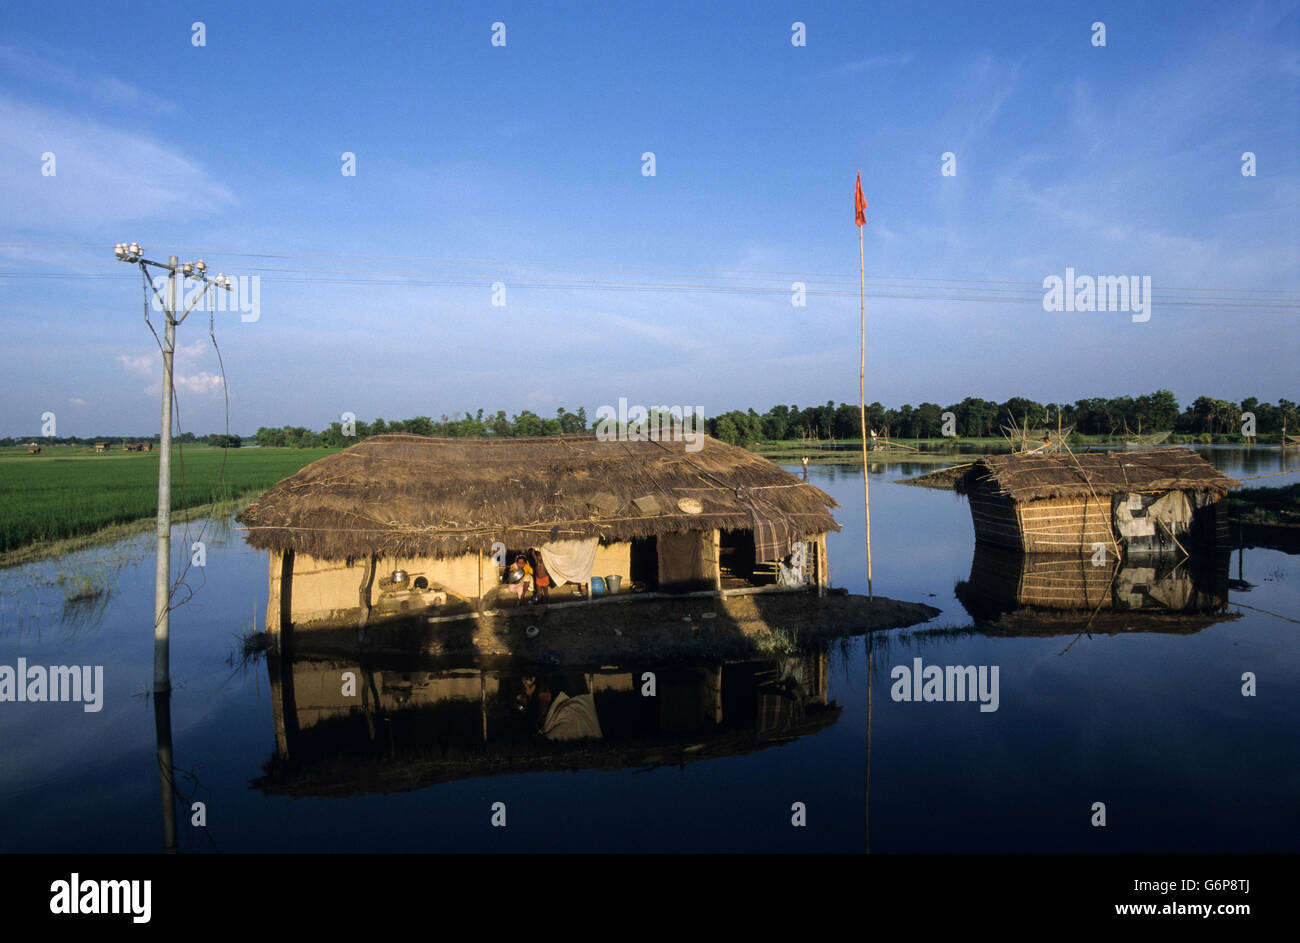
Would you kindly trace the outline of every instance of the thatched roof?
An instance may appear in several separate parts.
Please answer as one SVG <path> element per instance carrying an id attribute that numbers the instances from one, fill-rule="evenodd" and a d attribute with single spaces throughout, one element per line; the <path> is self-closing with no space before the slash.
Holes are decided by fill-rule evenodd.
<path id="1" fill-rule="evenodd" d="M 1223 475 L 1195 452 L 1180 447 L 1137 451 L 994 455 L 981 458 L 956 483 L 956 491 L 965 495 L 984 482 L 996 492 L 1008 495 L 1019 502 L 1045 498 L 1076 497 L 1095 494 L 1099 497 L 1132 492 L 1157 493 L 1175 490 L 1204 491 L 1220 497 L 1241 483 Z"/>
<path id="2" fill-rule="evenodd" d="M 379 435 L 313 463 L 265 492 L 240 515 L 250 544 L 261 549 L 300 551 L 320 559 L 353 559 L 375 553 L 385 556 L 449 556 L 489 549 L 495 540 L 515 548 L 556 540 L 598 537 L 611 542 L 668 533 L 753 528 L 752 507 L 767 518 L 783 519 L 795 534 L 812 535 L 840 529 L 828 511 L 839 504 L 829 495 L 749 451 L 703 436 L 701 450 L 687 453 L 684 442 L 600 441 L 589 435 L 530 438 L 434 438 L 410 435 Z"/>

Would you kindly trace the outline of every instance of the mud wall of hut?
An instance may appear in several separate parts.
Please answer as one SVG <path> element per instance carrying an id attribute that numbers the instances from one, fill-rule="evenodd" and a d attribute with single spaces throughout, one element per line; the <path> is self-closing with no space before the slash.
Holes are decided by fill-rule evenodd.
<path id="1" fill-rule="evenodd" d="M 668 592 L 681 592 L 716 589 L 718 585 L 718 539 L 716 530 L 679 534 L 661 534 L 657 539 L 659 589 Z"/>
<path id="2" fill-rule="evenodd" d="M 294 554 L 292 562 L 291 585 L 287 609 L 291 620 L 296 623 L 335 619 L 342 613 L 359 607 L 361 582 L 366 570 L 365 561 L 322 560 L 303 554 Z M 385 558 L 378 563 L 370 595 L 372 603 L 378 594 L 377 584 L 380 578 L 398 568 L 406 570 L 412 580 L 422 576 L 435 588 L 443 588 L 449 592 L 473 600 L 478 596 L 481 571 L 484 588 L 495 585 L 498 571 L 488 556 L 483 559 L 481 570 L 479 555 L 473 554 L 438 560 L 423 558 Z M 272 554 L 268 626 L 272 609 L 281 613 L 281 568 L 275 564 L 278 555 Z"/>
<path id="3" fill-rule="evenodd" d="M 277 632 L 285 620 L 303 624 L 338 620 L 359 607 L 361 583 L 366 571 L 365 561 L 320 560 L 307 555 L 271 553 L 267 628 Z M 489 603 L 502 587 L 503 568 L 496 566 L 490 555 L 473 553 L 450 558 L 384 558 L 378 563 L 370 595 L 372 605 L 380 595 L 379 580 L 396 569 L 406 570 L 411 581 L 424 576 L 431 589 L 444 591 L 467 600 L 477 600 L 481 591 Z M 630 577 L 631 543 L 598 544 L 592 573 L 599 576 L 620 575 L 626 582 Z"/>

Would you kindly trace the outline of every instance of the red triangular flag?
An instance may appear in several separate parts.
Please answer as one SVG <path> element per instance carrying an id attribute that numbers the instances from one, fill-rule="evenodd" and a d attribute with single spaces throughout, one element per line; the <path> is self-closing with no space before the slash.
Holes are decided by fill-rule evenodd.
<path id="1" fill-rule="evenodd" d="M 868 205 L 864 196 L 861 185 L 860 172 L 858 172 L 855 195 L 855 219 L 856 225 L 860 227 L 865 224 L 865 211 Z"/>

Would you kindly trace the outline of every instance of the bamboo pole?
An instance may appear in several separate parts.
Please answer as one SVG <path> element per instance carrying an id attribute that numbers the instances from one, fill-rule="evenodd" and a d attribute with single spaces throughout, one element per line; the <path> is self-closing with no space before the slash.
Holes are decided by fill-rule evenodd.
<path id="1" fill-rule="evenodd" d="M 858 225 L 860 242 L 861 308 L 861 347 L 860 370 L 860 418 L 862 442 L 862 454 L 864 478 L 864 496 L 868 597 L 873 598 L 870 529 L 869 488 L 869 474 L 867 454 L 867 439 L 865 417 L 865 273 L 863 227 Z"/>

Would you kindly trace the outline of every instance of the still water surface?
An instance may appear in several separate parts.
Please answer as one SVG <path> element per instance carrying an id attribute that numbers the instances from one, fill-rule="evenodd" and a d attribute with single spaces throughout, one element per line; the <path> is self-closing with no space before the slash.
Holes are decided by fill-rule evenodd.
<path id="1" fill-rule="evenodd" d="M 869 725 L 866 640 L 848 639 L 812 656 L 729 665 L 611 665 L 568 673 L 518 665 L 303 661 L 291 667 L 294 724 L 276 726 L 286 691 L 265 656 L 243 662 L 238 640 L 266 610 L 266 560 L 231 531 L 207 534 L 207 565 L 186 578 L 194 594 L 172 617 L 172 721 L 180 851 L 864 851 L 937 851 L 1295 851 L 1300 845 L 1296 719 L 1300 710 L 1300 626 L 1277 616 L 1300 619 L 1300 556 L 1249 548 L 1229 560 L 1229 618 L 1187 631 L 1086 634 L 1042 624 L 1031 637 L 977 629 L 954 589 L 970 578 L 975 546 L 968 507 L 955 495 L 895 483 L 935 467 L 890 463 L 871 467 L 872 552 L 875 592 L 943 610 L 930 624 L 874 635 Z M 87 714 L 79 704 L 0 703 L 0 851 L 160 851 L 162 831 L 151 682 L 152 537 L 145 535 L 67 558 L 0 571 L 0 664 L 104 665 L 103 710 Z M 999 666 L 999 709 L 982 713 L 976 703 L 909 703 L 890 700 L 891 667 L 925 664 Z M 828 539 L 833 584 L 865 592 L 861 470 L 848 466 L 811 467 L 808 478 L 837 498 L 843 531 Z M 517 698 L 526 679 L 568 694 L 591 692 L 603 739 L 579 749 L 536 733 L 536 702 L 520 712 Z M 1278 450 L 1213 449 L 1201 451 L 1230 476 L 1262 475 L 1282 469 Z M 350 667 L 375 684 L 365 712 L 339 710 L 334 676 Z M 106 599 L 66 606 L 57 577 L 85 572 L 112 585 Z M 655 713 L 629 685 L 645 670 L 656 670 L 663 685 Z M 1242 673 L 1256 673 L 1258 696 L 1242 697 Z M 207 828 L 189 824 L 194 801 L 206 805 Z M 186 548 L 197 535 L 177 525 L 173 546 Z M 1096 802 L 1106 803 L 1106 828 L 1090 826 Z M 506 803 L 506 828 L 490 825 L 496 802 Z M 806 827 L 790 825 L 795 802 L 806 807 Z"/>

